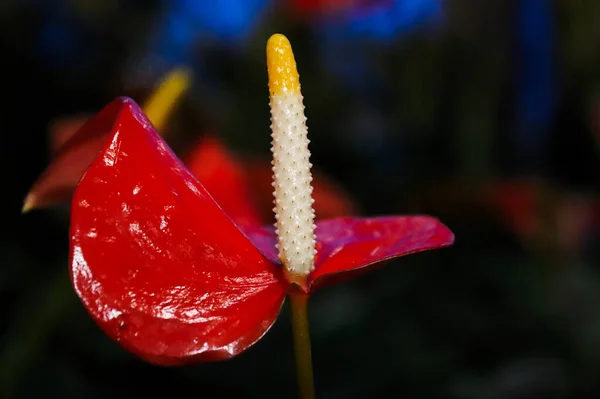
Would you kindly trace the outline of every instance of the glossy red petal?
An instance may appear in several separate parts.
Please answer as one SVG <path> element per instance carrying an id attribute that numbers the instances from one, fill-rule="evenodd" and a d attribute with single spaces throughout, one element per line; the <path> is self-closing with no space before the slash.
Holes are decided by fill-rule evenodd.
<path id="1" fill-rule="evenodd" d="M 51 205 L 70 200 L 74 190 L 83 173 L 102 149 L 112 129 L 112 126 L 123 106 L 128 100 L 124 98 L 119 98 L 110 103 L 97 114 L 86 122 L 77 132 L 66 131 L 72 135 L 65 143 L 60 144 L 60 148 L 53 160 L 33 185 L 28 194 L 24 206 L 24 210 Z M 74 129 L 73 125 L 69 129 Z"/>
<path id="2" fill-rule="evenodd" d="M 317 219 L 323 219 L 356 215 L 356 207 L 349 195 L 340 187 L 324 174 L 316 170 L 313 170 L 313 194 L 315 214 Z M 274 216 L 272 211 L 273 207 L 272 167 L 270 162 L 259 160 L 247 160 L 244 164 L 244 168 L 247 174 L 247 178 L 257 199 L 260 213 L 263 217 L 263 220 L 271 220 Z"/>
<path id="3" fill-rule="evenodd" d="M 258 340 L 275 321 L 284 299 L 287 287 L 282 278 L 281 269 L 264 257 L 215 202 L 206 190 L 175 156 L 155 131 L 135 103 L 129 100 L 123 103 L 106 145 L 84 175 L 75 193 L 72 204 L 70 257 L 72 280 L 76 291 L 87 309 L 106 333 L 130 351 L 150 362 L 166 365 L 225 359 L 240 353 Z"/>
<path id="4" fill-rule="evenodd" d="M 454 235 L 448 228 L 437 219 L 429 216 L 392 216 L 384 217 L 357 219 L 353 218 L 344 218 L 328 220 L 317 222 L 316 234 L 317 238 L 317 256 L 315 260 L 315 269 L 309 277 L 309 284 L 312 289 L 327 283 L 342 280 L 351 276 L 356 272 L 363 272 L 367 268 L 383 261 L 417 252 L 445 247 L 454 243 Z"/>
<path id="5" fill-rule="evenodd" d="M 231 218 L 238 224 L 246 226 L 257 225 L 261 222 L 259 215 L 254 205 L 246 177 L 241 165 L 219 140 L 210 135 L 205 135 L 184 160 L 189 170 L 197 176 L 207 190 Z"/>

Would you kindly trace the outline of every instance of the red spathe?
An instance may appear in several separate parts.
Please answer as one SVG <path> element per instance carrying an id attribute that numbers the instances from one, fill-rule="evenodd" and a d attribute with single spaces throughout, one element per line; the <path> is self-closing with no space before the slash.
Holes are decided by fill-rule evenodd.
<path id="1" fill-rule="evenodd" d="M 273 229 L 268 227 L 236 225 L 197 179 L 171 151 L 136 104 L 130 99 L 120 98 L 108 106 L 110 110 L 119 105 L 108 141 L 81 179 L 73 197 L 71 215 L 70 267 L 74 288 L 87 309 L 104 331 L 128 350 L 150 362 L 167 365 L 226 359 L 243 351 L 259 340 L 275 321 L 290 286 L 277 259 Z M 450 246 L 454 239 L 452 232 L 436 219 L 428 216 L 394 216 L 374 218 L 342 218 L 317 222 L 317 255 L 314 272 L 306 278 L 308 289 L 349 276 L 381 261 L 420 251 Z"/>

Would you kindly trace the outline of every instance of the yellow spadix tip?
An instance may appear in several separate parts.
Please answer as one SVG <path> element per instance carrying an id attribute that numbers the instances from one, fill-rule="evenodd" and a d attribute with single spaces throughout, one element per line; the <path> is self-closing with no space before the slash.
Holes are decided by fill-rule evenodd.
<path id="1" fill-rule="evenodd" d="M 294 56 L 290 42 L 283 34 L 274 34 L 268 39 L 266 52 L 267 58 L 267 65 L 269 81 L 269 88 L 271 95 L 300 92 L 299 74 L 298 73 Z"/>

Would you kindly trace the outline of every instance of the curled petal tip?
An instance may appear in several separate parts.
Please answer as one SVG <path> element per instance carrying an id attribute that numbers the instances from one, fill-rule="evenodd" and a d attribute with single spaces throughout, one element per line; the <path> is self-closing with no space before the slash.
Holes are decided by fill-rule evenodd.
<path id="1" fill-rule="evenodd" d="M 23 206 L 21 212 L 23 214 L 27 213 L 32 210 L 36 207 L 36 199 L 34 195 L 32 194 L 28 194 L 23 203 Z"/>

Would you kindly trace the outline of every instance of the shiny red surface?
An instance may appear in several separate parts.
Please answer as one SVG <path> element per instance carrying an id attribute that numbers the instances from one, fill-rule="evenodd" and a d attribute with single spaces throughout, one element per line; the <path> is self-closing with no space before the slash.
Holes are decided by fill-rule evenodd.
<path id="1" fill-rule="evenodd" d="M 277 258 L 273 228 L 235 224 L 199 181 L 172 152 L 156 132 L 137 105 L 131 99 L 119 99 L 100 112 L 104 146 L 81 179 L 72 201 L 71 220 L 70 267 L 74 288 L 89 312 L 105 332 L 129 351 L 150 362 L 166 365 L 225 359 L 244 351 L 258 340 L 275 321 L 289 287 Z M 358 219 L 340 218 L 317 222 L 317 254 L 314 272 L 307 278 L 311 289 L 355 275 L 384 260 L 420 251 L 448 246 L 454 241 L 453 233 L 436 219 L 428 216 L 408 216 Z"/>
<path id="2" fill-rule="evenodd" d="M 312 289 L 327 283 L 329 279 L 337 282 L 353 276 L 355 272 L 363 272 L 383 261 L 423 251 L 446 247 L 452 245 L 454 241 L 454 235 L 448 228 L 437 219 L 429 216 L 392 216 L 368 218 L 341 218 L 317 222 L 317 255 L 315 261 L 315 269 L 308 279 Z"/>
<path id="3" fill-rule="evenodd" d="M 150 362 L 167 365 L 198 361 L 223 359 L 236 355 L 256 342 L 274 322 L 282 305 L 287 288 L 281 276 L 281 269 L 263 256 L 221 209 L 198 181 L 172 153 L 133 101 L 121 100 L 114 124 L 106 145 L 83 176 L 72 200 L 70 264 L 74 287 L 87 309 L 106 333 L 130 351 Z"/>

